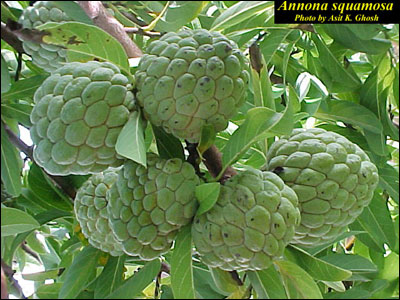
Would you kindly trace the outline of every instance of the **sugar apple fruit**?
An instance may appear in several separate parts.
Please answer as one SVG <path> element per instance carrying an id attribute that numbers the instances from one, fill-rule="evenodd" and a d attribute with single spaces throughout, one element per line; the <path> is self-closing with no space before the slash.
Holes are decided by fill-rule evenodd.
<path id="1" fill-rule="evenodd" d="M 94 61 L 83 63 L 75 62 L 69 63 L 53 72 L 42 84 L 33 95 L 35 104 L 30 117 L 33 124 L 30 131 L 33 142 L 36 146 L 33 153 L 36 162 L 49 173 L 55 175 L 79 174 L 81 175 L 100 172 L 108 168 L 120 166 L 123 162 L 122 158 L 115 152 L 115 145 L 119 134 L 135 107 L 134 95 L 131 91 L 132 87 L 127 77 L 121 73 L 118 67 L 108 62 L 99 62 Z"/>
<path id="2" fill-rule="evenodd" d="M 370 162 L 369 158 L 361 148 L 344 137 L 334 132 L 329 132 L 321 128 L 305 129 L 299 128 L 293 130 L 290 136 L 284 136 L 271 146 L 267 156 L 268 162 L 268 170 L 276 172 L 297 194 L 301 213 L 301 223 L 296 229 L 296 233 L 292 242 L 307 247 L 315 246 L 331 242 L 346 230 L 346 226 L 351 223 L 360 215 L 362 211 L 370 202 L 379 179 L 376 166 Z"/>
<path id="3" fill-rule="evenodd" d="M 103 172 L 93 175 L 81 186 L 77 192 L 74 203 L 74 209 L 77 221 L 79 222 L 82 232 L 92 246 L 110 254 L 113 256 L 119 256 L 123 254 L 122 245 L 115 239 L 108 222 L 109 217 L 107 207 L 106 193 L 111 187 L 117 179 L 118 175 L 115 169 L 109 169 Z"/>
<path id="4" fill-rule="evenodd" d="M 217 32 L 210 32 L 204 29 L 196 30 L 183 30 L 178 33 L 170 32 L 166 34 L 158 40 L 150 43 L 140 61 L 136 74 L 138 103 L 144 108 L 145 115 L 153 125 L 163 127 L 165 131 L 190 142 L 197 142 L 200 137 L 202 125 L 211 124 L 216 132 L 226 129 L 228 121 L 237 111 L 244 101 L 245 93 L 249 78 L 244 57 L 234 42 Z"/>
<path id="5" fill-rule="evenodd" d="M 227 181 L 221 187 L 219 198 L 211 210 L 195 218 L 192 227 L 192 233 L 194 244 L 204 263 L 212 267 L 217 267 L 228 271 L 259 270 L 267 268 L 271 265 L 273 259 L 280 257 L 295 233 L 295 227 L 300 221 L 300 212 L 298 208 L 298 200 L 294 191 L 290 188 L 274 173 L 252 169 L 249 169 L 236 175 Z"/>
<path id="6" fill-rule="evenodd" d="M 35 29 L 39 26 L 48 22 L 54 22 L 59 23 L 73 20 L 70 17 L 56 6 L 53 1 L 36 1 L 33 5 L 24 9 L 19 21 L 23 28 L 30 29 Z M 62 66 L 66 61 L 66 56 L 67 54 L 66 49 L 59 46 L 43 43 L 38 43 L 27 40 L 22 40 L 22 44 L 24 51 L 32 57 L 32 62 L 46 71 L 51 72 Z"/>
<path id="7" fill-rule="evenodd" d="M 110 225 L 115 236 L 122 244 L 125 253 L 132 256 L 138 256 L 144 260 L 150 260 L 169 251 L 176 234 L 181 227 L 191 222 L 197 207 L 197 201 L 194 194 L 196 185 L 200 183 L 192 165 L 177 158 L 167 160 L 150 153 L 147 157 L 147 168 L 132 161 L 126 161 L 120 172 L 116 184 L 108 191 L 107 198 L 109 202 Z"/>

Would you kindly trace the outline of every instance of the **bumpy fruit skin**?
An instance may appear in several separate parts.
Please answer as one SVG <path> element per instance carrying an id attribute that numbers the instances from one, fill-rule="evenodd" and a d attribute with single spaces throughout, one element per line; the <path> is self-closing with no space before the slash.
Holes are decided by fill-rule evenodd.
<path id="1" fill-rule="evenodd" d="M 22 24 L 23 28 L 30 29 L 34 29 L 43 24 L 49 22 L 54 22 L 58 23 L 62 22 L 71 21 L 73 20 L 61 10 L 54 5 L 53 1 L 36 1 L 33 5 L 25 8 L 18 22 Z M 32 62 L 38 66 L 49 72 L 51 72 L 62 66 L 66 61 L 66 57 L 67 53 L 65 49 L 59 46 L 42 43 L 36 43 L 32 41 L 24 40 L 22 41 L 22 45 L 26 53 L 32 57 Z"/>
<path id="2" fill-rule="evenodd" d="M 194 194 L 196 185 L 200 183 L 193 167 L 188 163 L 176 158 L 167 160 L 150 153 L 147 157 L 147 168 L 132 161 L 126 161 L 119 174 L 118 180 L 106 196 L 109 202 L 110 225 L 116 238 L 122 243 L 124 252 L 132 256 L 138 256 L 144 260 L 151 260 L 169 251 L 176 234 L 181 227 L 191 222 L 197 207 L 197 201 Z"/>
<path id="3" fill-rule="evenodd" d="M 286 185 L 276 174 L 253 169 L 249 169 L 236 175 L 227 181 L 221 187 L 219 198 L 211 210 L 195 218 L 192 227 L 192 234 L 194 243 L 204 263 L 212 267 L 217 267 L 228 271 L 259 270 L 267 268 L 271 265 L 273 259 L 278 258 L 282 255 L 285 248 L 294 235 L 295 227 L 300 221 L 300 214 L 297 197 L 293 190 Z"/>
<path id="4" fill-rule="evenodd" d="M 321 128 L 305 129 L 300 128 L 293 130 L 290 136 L 284 136 L 271 146 L 267 156 L 268 162 L 268 169 L 277 173 L 297 194 L 301 212 L 301 224 L 297 227 L 293 243 L 307 247 L 311 247 L 331 242 L 346 230 L 347 225 L 351 224 L 361 213 L 364 207 L 368 206 L 373 196 L 373 192 L 378 183 L 379 178 L 376 166 L 370 162 L 369 158 L 361 148 L 344 137 L 334 132 L 329 132 Z"/>
<path id="5" fill-rule="evenodd" d="M 74 209 L 76 217 L 81 227 L 82 232 L 92 246 L 105 252 L 109 253 L 113 256 L 119 256 L 123 254 L 122 245 L 115 239 L 108 222 L 109 217 L 107 207 L 106 193 L 118 178 L 117 169 L 109 169 L 103 172 L 93 175 L 83 184 L 77 192 L 74 203 Z"/>
<path id="6" fill-rule="evenodd" d="M 33 153 L 36 162 L 50 174 L 57 175 L 77 174 L 81 175 L 95 173 L 103 171 L 109 167 L 119 167 L 123 162 L 122 158 L 115 152 L 115 145 L 119 134 L 129 117 L 130 112 L 135 111 L 135 103 L 131 85 L 125 75 L 121 74 L 117 66 L 107 62 L 93 62 L 84 63 L 74 62 L 68 63 L 54 72 L 45 80 L 35 93 L 34 98 L 35 105 L 30 116 L 33 125 L 30 132 L 33 142 L 36 146 Z"/>
<path id="7" fill-rule="evenodd" d="M 202 125 L 211 124 L 217 132 L 224 130 L 228 124 L 228 120 L 234 115 L 245 100 L 245 94 L 249 78 L 249 74 L 246 68 L 245 58 L 234 42 L 217 32 L 212 32 L 202 29 L 197 30 L 184 30 L 177 33 L 169 32 L 158 40 L 151 43 L 146 50 L 146 54 L 141 58 L 136 75 L 138 93 L 137 96 L 139 104 L 144 108 L 145 116 L 156 126 L 162 126 L 166 132 L 171 133 L 175 136 L 196 143 L 200 137 Z"/>

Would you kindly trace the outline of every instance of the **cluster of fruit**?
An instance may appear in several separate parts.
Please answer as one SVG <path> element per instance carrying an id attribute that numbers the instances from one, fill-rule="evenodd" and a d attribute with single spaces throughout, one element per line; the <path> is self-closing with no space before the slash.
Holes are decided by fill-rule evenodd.
<path id="1" fill-rule="evenodd" d="M 260 270 L 268 267 L 274 259 L 280 258 L 289 242 L 310 247 L 334 241 L 370 202 L 378 180 L 377 169 L 361 149 L 341 135 L 321 129 L 295 129 L 290 136 L 283 136 L 271 146 L 267 155 L 268 163 L 262 170 L 248 169 L 237 174 L 221 185 L 220 195 L 214 207 L 203 214 L 195 216 L 198 205 L 194 190 L 201 182 L 192 165 L 180 159 L 163 159 L 152 153 L 147 154 L 147 168 L 122 157 L 114 149 L 119 134 L 133 111 L 143 111 L 146 120 L 179 138 L 197 143 L 203 126 L 210 123 L 217 132 L 224 130 L 245 99 L 249 77 L 245 58 L 235 43 L 219 33 L 198 29 L 169 33 L 149 44 L 135 74 L 136 88 L 116 65 L 108 62 L 66 62 L 53 71 L 53 65 L 37 60 L 37 56 L 52 59 L 43 49 L 54 49 L 51 45 L 29 46 L 33 62 L 52 72 L 35 93 L 31 132 L 35 161 L 49 173 L 54 175 L 93 174 L 78 191 L 74 204 L 76 218 L 91 245 L 115 256 L 125 253 L 148 261 L 169 251 L 180 228 L 191 223 L 194 245 L 205 264 L 227 270 Z M 69 18 L 45 1 L 38 1 L 21 16 L 21 23 L 27 27 L 51 20 L 54 13 L 60 21 Z"/>

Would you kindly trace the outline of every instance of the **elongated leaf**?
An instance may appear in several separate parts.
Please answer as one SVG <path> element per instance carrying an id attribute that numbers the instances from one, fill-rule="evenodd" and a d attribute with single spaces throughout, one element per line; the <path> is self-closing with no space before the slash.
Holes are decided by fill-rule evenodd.
<path id="1" fill-rule="evenodd" d="M 379 186 L 383 189 L 387 191 L 394 201 L 398 204 L 399 204 L 399 172 L 392 166 L 388 164 L 383 165 L 385 166 L 378 166 L 379 168 Z"/>
<path id="2" fill-rule="evenodd" d="M 53 1 L 54 5 L 61 9 L 64 12 L 69 16 L 72 20 L 91 25 L 93 25 L 93 21 L 92 21 L 81 7 L 74 1 Z"/>
<path id="3" fill-rule="evenodd" d="M 366 273 L 376 273 L 378 269 L 377 269 L 376 265 L 366 258 L 358 255 L 350 254 L 341 254 L 337 253 L 335 254 L 330 254 L 321 258 L 321 260 L 328 262 L 331 264 L 350 271 L 355 274 Z"/>
<path id="4" fill-rule="evenodd" d="M 229 295 L 234 299 L 241 299 L 245 292 L 245 287 L 243 284 L 242 286 L 238 285 L 238 282 L 234 279 L 233 274 L 227 271 L 221 270 L 223 269 L 209 267 L 209 269 L 211 273 L 214 280 L 215 285 L 221 290 L 225 293 Z M 232 296 L 236 296 L 237 297 L 232 297 Z"/>
<path id="5" fill-rule="evenodd" d="M 221 299 L 226 297 L 224 296 L 229 296 L 229 293 L 225 293 L 219 289 L 215 284 L 211 275 L 210 271 L 199 267 L 193 266 L 193 273 L 194 285 L 197 298 L 210 299 Z"/>
<path id="6" fill-rule="evenodd" d="M 96 271 L 96 267 L 99 258 L 102 252 L 101 251 L 90 246 L 87 246 L 76 255 L 71 266 L 67 268 L 63 285 L 59 293 L 59 299 L 72 299 L 79 295 L 84 289 L 87 285 L 90 277 L 89 275 Z"/>
<path id="7" fill-rule="evenodd" d="M 190 22 L 199 15 L 203 8 L 207 3 L 207 1 L 177 1 L 174 3 L 169 5 L 166 11 L 164 16 L 158 21 L 155 27 L 156 31 L 168 32 L 170 31 L 174 32 L 178 31 L 181 27 Z"/>
<path id="8" fill-rule="evenodd" d="M 22 274 L 22 278 L 26 279 L 24 280 L 39 281 L 43 281 L 49 279 L 56 279 L 58 275 L 59 271 L 59 269 L 56 269 L 52 270 L 48 270 L 40 272 L 34 273 L 29 273 Z"/>
<path id="9" fill-rule="evenodd" d="M 39 298 L 40 299 L 58 299 L 58 295 L 60 290 L 62 286 L 62 283 L 54 283 L 52 284 L 45 284 L 38 287 L 35 293 Z"/>
<path id="10" fill-rule="evenodd" d="M 11 143 L 8 138 L 2 122 L 1 127 L 1 178 L 5 189 L 10 195 L 14 196 L 18 196 L 21 192 L 21 179 L 20 174 L 21 170 L 19 161 L 21 161 L 15 148 Z"/>
<path id="11" fill-rule="evenodd" d="M 50 185 L 45 177 L 46 176 L 40 168 L 36 164 L 32 164 L 29 170 L 28 177 L 28 184 L 30 188 L 34 195 L 44 201 L 48 205 L 59 210 L 70 211 L 72 210 L 72 204 L 69 200 L 62 197 L 54 190 L 58 187 L 53 186 L 55 185 Z"/>
<path id="12" fill-rule="evenodd" d="M 286 248 L 285 252 L 287 257 L 305 270 L 309 274 L 315 279 L 319 280 L 334 281 L 341 281 L 347 279 L 353 274 L 347 270 L 338 267 L 321 260 L 318 258 L 314 257 L 303 250 L 294 246 Z"/>
<path id="13" fill-rule="evenodd" d="M 2 94 L 8 92 L 11 86 L 11 80 L 8 68 L 8 66 L 2 54 L 1 56 L 1 92 Z"/>
<path id="14" fill-rule="evenodd" d="M 36 229 L 40 226 L 38 222 L 29 214 L 21 210 L 13 208 L 3 207 L 1 209 L 1 236 L 7 236 L 22 233 Z"/>
<path id="15" fill-rule="evenodd" d="M 385 28 L 380 24 L 342 24 L 346 27 L 361 39 L 366 40 L 367 40 L 371 39 L 375 37 L 381 32 L 385 30 Z"/>
<path id="16" fill-rule="evenodd" d="M 382 197 L 376 191 L 369 206 L 365 208 L 360 216 L 359 215 L 358 221 L 361 225 L 369 234 L 372 239 L 379 245 L 388 244 L 390 248 L 394 249 L 396 241 L 394 226 L 389 210 L 386 203 Z"/>
<path id="17" fill-rule="evenodd" d="M 354 125 L 370 131 L 379 135 L 382 131 L 382 126 L 377 118 L 371 111 L 364 107 L 358 104 L 352 102 L 346 101 L 330 100 L 328 106 L 323 108 L 320 105 L 320 108 L 315 115 L 318 119 L 319 118 L 326 120 L 340 121 Z"/>
<path id="18" fill-rule="evenodd" d="M 110 294 L 117 288 L 122 284 L 123 280 L 124 264 L 126 257 L 125 255 L 115 257 L 109 257 L 107 263 L 99 277 L 96 280 L 96 286 L 94 291 L 94 295 L 95 299 L 103 299 Z"/>
<path id="19" fill-rule="evenodd" d="M 259 107 L 258 108 L 254 108 L 248 111 L 246 116 L 246 120 L 233 134 L 222 151 L 223 155 L 222 159 L 223 161 L 223 169 L 220 174 L 223 174 L 225 168 L 238 160 L 242 154 L 246 152 L 252 144 L 269 136 L 275 135 L 269 131 L 277 125 L 282 118 L 283 114 L 275 112 L 267 108 Z"/>
<path id="20" fill-rule="evenodd" d="M 48 76 L 49 75 L 35 75 L 37 76 L 30 77 L 26 79 L 22 79 L 17 81 L 13 83 L 10 90 L 6 93 L 2 95 L 2 102 L 22 100 L 27 100 L 31 102 L 34 94 L 37 89 Z"/>
<path id="21" fill-rule="evenodd" d="M 323 67 L 329 75 L 332 81 L 331 85 L 328 87 L 331 92 L 338 92 L 351 91 L 355 90 L 359 88 L 361 83 L 359 78 L 354 77 L 351 73 L 347 71 L 344 67 L 336 58 L 321 39 L 315 34 L 312 34 L 311 37 L 317 47 L 319 54 L 319 58 L 323 63 Z"/>
<path id="22" fill-rule="evenodd" d="M 288 299 L 283 285 L 282 279 L 280 275 L 274 267 L 273 265 L 267 269 L 258 271 L 248 271 L 246 272 L 249 277 L 251 283 L 256 292 L 259 299 Z"/>
<path id="23" fill-rule="evenodd" d="M 286 39 L 287 37 L 293 30 L 289 29 L 285 29 L 278 28 L 274 29 L 271 29 L 269 34 L 260 42 L 260 50 L 264 56 L 265 62 L 267 66 L 270 63 L 271 59 L 281 45 Z"/>
<path id="24" fill-rule="evenodd" d="M 199 216 L 204 213 L 210 210 L 214 205 L 217 201 L 219 196 L 220 190 L 221 187 L 219 183 L 215 182 L 213 183 L 205 183 L 200 185 L 196 187 L 195 191 L 195 195 L 200 204 L 200 205 L 196 213 Z"/>
<path id="25" fill-rule="evenodd" d="M 128 58 L 124 49 L 120 43 L 112 36 L 103 30 L 95 26 L 77 22 L 67 22 L 60 24 L 49 22 L 37 27 L 40 30 L 44 30 L 50 34 L 43 37 L 43 41 L 47 43 L 63 46 L 67 48 L 67 53 L 68 61 L 83 61 L 92 60 L 95 58 L 106 61 L 110 61 L 120 67 L 121 70 L 124 70 L 126 75 L 130 75 L 129 68 Z"/>
<path id="26" fill-rule="evenodd" d="M 325 32 L 334 39 L 346 47 L 352 49 L 356 51 L 365 52 L 369 54 L 380 54 L 386 51 L 390 48 L 391 44 L 389 40 L 387 40 L 371 37 L 376 35 L 376 32 L 368 31 L 362 29 L 361 25 L 376 25 L 374 24 L 351 24 L 354 25 L 358 25 L 358 27 L 350 26 L 347 24 L 326 24 L 322 26 Z M 364 31 L 364 34 L 359 34 Z"/>
<path id="27" fill-rule="evenodd" d="M 276 261 L 275 263 L 278 267 L 283 279 L 284 283 L 286 287 L 286 291 L 289 299 L 321 299 L 323 298 L 319 289 L 317 285 L 310 275 L 300 267 L 292 262 L 283 260 L 281 261 Z"/>
<path id="28" fill-rule="evenodd" d="M 127 280 L 123 285 L 118 288 L 110 295 L 105 299 L 135 299 L 138 294 L 145 288 L 150 284 L 160 271 L 161 264 L 160 259 L 156 259 L 149 262 L 136 273 Z"/>
<path id="29" fill-rule="evenodd" d="M 185 159 L 184 150 L 181 143 L 179 139 L 170 134 L 166 133 L 161 127 L 152 126 L 155 138 L 156 138 L 158 152 L 161 158 L 169 159 L 170 158 L 176 158 Z"/>
<path id="30" fill-rule="evenodd" d="M 192 243 L 191 228 L 190 224 L 180 229 L 180 231 L 177 236 L 173 253 L 171 259 L 171 286 L 173 293 L 175 299 L 195 299 L 195 293 L 193 280 L 192 257 L 191 253 L 192 247 Z"/>
<path id="31" fill-rule="evenodd" d="M 31 127 L 30 114 L 32 110 L 33 106 L 32 105 L 19 103 L 18 104 L 12 103 L 7 104 L 7 103 L 1 105 L 1 113 L 9 118 L 17 120 L 18 122 L 22 124 L 26 127 L 29 128 Z"/>
<path id="32" fill-rule="evenodd" d="M 240 1 L 223 12 L 217 17 L 213 23 L 211 30 L 217 31 L 220 30 L 224 30 L 243 21 L 256 14 L 262 13 L 264 11 L 273 8 L 273 1 Z"/>
<path id="33" fill-rule="evenodd" d="M 144 127 L 143 129 L 140 113 L 135 111 L 130 116 L 128 122 L 124 126 L 119 135 L 117 141 L 115 148 L 117 153 L 134 161 L 146 167 L 146 150 L 144 138 Z"/>

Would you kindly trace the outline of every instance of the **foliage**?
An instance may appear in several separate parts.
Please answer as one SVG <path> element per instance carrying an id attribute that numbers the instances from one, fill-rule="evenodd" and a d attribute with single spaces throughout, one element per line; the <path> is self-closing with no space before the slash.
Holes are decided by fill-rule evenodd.
<path id="1" fill-rule="evenodd" d="M 240 170 L 248 166 L 259 168 L 265 164 L 267 151 L 274 139 L 298 127 L 318 127 L 341 134 L 360 146 L 378 168 L 380 181 L 371 203 L 343 235 L 333 243 L 307 249 L 288 246 L 283 257 L 266 270 L 231 273 L 206 267 L 192 249 L 190 230 L 185 226 L 179 233 L 172 250 L 161 258 L 146 263 L 129 256 L 112 257 L 90 246 L 80 231 L 74 216 L 72 202 L 74 193 L 89 176 L 50 177 L 32 161 L 31 148 L 23 144 L 18 138 L 28 141 L 24 134 L 31 126 L 29 115 L 33 107 L 33 94 L 49 74 L 32 64 L 29 56 L 18 53 L 16 46 L 1 39 L 1 246 L 2 268 L 9 266 L 25 279 L 34 282 L 34 298 L 226 298 L 330 298 L 383 298 L 394 299 L 399 297 L 399 134 L 398 130 L 399 110 L 399 25 L 363 24 L 335 24 L 298 26 L 294 24 L 274 24 L 273 1 L 107 1 L 108 10 L 125 27 L 138 29 L 129 35 L 144 53 L 148 44 L 159 37 L 159 33 L 178 31 L 183 28 L 216 30 L 235 41 L 253 63 L 246 102 L 230 123 L 228 129 L 217 134 L 214 143 L 212 133 L 203 132 L 199 147 L 201 155 L 213 142 L 222 152 L 222 166 L 216 179 L 220 178 L 230 166 Z M 47 23 L 40 28 L 51 33 L 43 38 L 46 42 L 66 47 L 68 61 L 106 60 L 118 65 L 130 78 L 135 72 L 139 59 L 129 59 L 120 43 L 103 30 L 95 26 L 80 7 L 70 0 L 58 4 L 74 21 L 61 24 Z M 142 126 L 139 114 L 135 113 L 122 131 L 117 144 L 117 153 L 143 164 L 145 150 L 156 152 L 165 158 L 186 156 L 181 141 L 154 127 Z M 200 165 L 209 184 L 197 187 L 196 194 L 201 201 L 199 215 L 211 209 L 219 192 L 205 166 Z M 17 20 L 29 1 L 2 1 L 2 25 L 9 20 Z M 6 272 L 8 276 L 8 292 L 18 297 L 23 297 L 12 272 Z M 38 271 L 31 273 L 24 271 L 33 265 Z"/>

